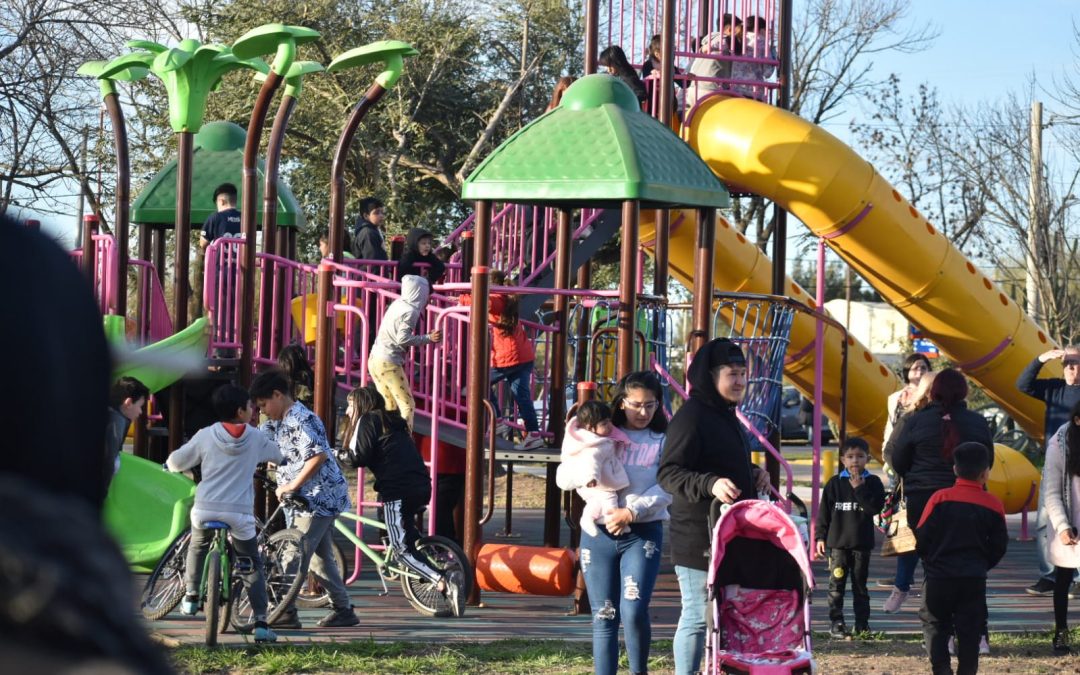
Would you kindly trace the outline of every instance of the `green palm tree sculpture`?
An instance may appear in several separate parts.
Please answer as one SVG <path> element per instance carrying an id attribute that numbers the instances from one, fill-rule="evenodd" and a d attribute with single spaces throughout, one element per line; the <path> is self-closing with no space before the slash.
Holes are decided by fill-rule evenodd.
<path id="1" fill-rule="evenodd" d="M 117 242 L 118 257 L 117 261 L 118 275 L 116 281 L 116 313 L 120 316 L 126 316 L 130 185 L 130 169 L 129 150 L 125 119 L 118 98 L 115 82 L 141 80 L 149 74 L 149 69 L 142 66 L 132 66 L 125 70 L 114 73 L 111 77 L 101 78 L 107 64 L 105 61 L 89 61 L 80 66 L 76 73 L 85 76 L 98 78 L 100 92 L 113 128 L 116 168 L 115 208 L 113 232 Z"/>
<path id="2" fill-rule="evenodd" d="M 253 107 L 248 127 L 243 157 L 243 175 L 241 217 L 243 234 L 247 243 L 244 249 L 245 270 L 241 291 L 240 336 L 241 352 L 239 368 L 240 385 L 246 386 L 252 376 L 253 356 L 252 352 L 254 328 L 253 322 L 255 290 L 254 285 L 257 189 L 256 176 L 256 165 L 262 130 L 272 97 L 291 71 L 299 45 L 319 39 L 320 33 L 309 28 L 275 23 L 257 27 L 239 38 L 232 46 L 233 56 L 243 59 L 249 59 L 273 52 L 274 58 Z"/>
<path id="3" fill-rule="evenodd" d="M 173 48 L 153 42 L 141 40 L 127 42 L 127 46 L 138 51 L 117 58 L 107 64 L 99 77 L 107 78 L 135 67 L 146 68 L 163 82 L 167 92 L 170 123 L 177 138 L 177 200 L 176 204 L 173 303 L 174 325 L 178 331 L 188 326 L 187 304 L 190 293 L 189 269 L 190 249 L 191 186 L 194 161 L 194 136 L 201 128 L 209 93 L 218 89 L 225 73 L 242 68 L 265 70 L 269 68 L 262 60 L 237 58 L 226 46 L 213 44 L 205 45 L 195 39 L 185 39 Z M 177 448 L 182 435 L 183 405 L 182 387 L 172 387 L 169 412 L 169 435 L 168 450 Z"/>
<path id="4" fill-rule="evenodd" d="M 202 127 L 208 95 L 218 88 L 224 75 L 232 70 L 247 68 L 264 71 L 269 67 L 259 59 L 240 59 L 223 45 L 211 44 L 205 45 L 194 39 L 185 39 L 176 46 L 168 47 L 154 42 L 141 40 L 128 41 L 127 46 L 136 51 L 113 60 L 104 66 L 98 78 L 111 78 L 132 68 L 145 68 L 164 83 L 168 99 L 170 125 L 177 137 L 178 152 L 177 185 L 177 203 L 175 223 L 177 242 L 188 242 L 190 230 L 190 202 L 194 136 Z M 175 247 L 174 268 L 174 324 L 178 330 L 186 327 L 188 322 L 187 310 L 189 246 L 179 244 Z"/>

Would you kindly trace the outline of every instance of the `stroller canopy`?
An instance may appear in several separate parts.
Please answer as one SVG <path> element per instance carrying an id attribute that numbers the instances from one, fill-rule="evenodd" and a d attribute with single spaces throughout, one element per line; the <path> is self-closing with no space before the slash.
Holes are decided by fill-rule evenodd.
<path id="1" fill-rule="evenodd" d="M 775 504 L 759 500 L 747 500 L 734 503 L 722 516 L 713 529 L 712 556 L 708 582 L 710 586 L 714 585 L 722 567 L 730 570 L 731 565 L 724 565 L 725 555 L 729 553 L 738 558 L 751 557 L 755 559 L 739 561 L 755 568 L 755 577 L 763 581 L 781 574 L 783 570 L 772 568 L 761 558 L 763 554 L 773 553 L 780 554 L 781 561 L 785 552 L 794 564 L 785 566 L 797 568 L 802 578 L 802 583 L 808 588 L 813 587 L 813 577 L 806 548 L 798 529 L 789 516 Z M 776 586 L 767 582 L 763 587 L 787 587 L 788 583 L 778 582 Z"/>

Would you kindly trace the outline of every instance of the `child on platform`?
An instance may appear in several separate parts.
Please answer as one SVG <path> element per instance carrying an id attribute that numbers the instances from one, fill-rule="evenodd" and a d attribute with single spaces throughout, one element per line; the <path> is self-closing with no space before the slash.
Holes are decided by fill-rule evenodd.
<path id="1" fill-rule="evenodd" d="M 401 296 L 389 305 L 381 321 L 368 361 L 368 370 L 373 382 L 385 401 L 387 411 L 398 411 L 412 432 L 415 403 L 409 382 L 405 375 L 403 366 L 409 347 L 438 343 L 442 340 L 441 332 L 436 330 L 426 335 L 416 335 L 415 330 L 430 296 L 430 286 L 425 278 L 415 275 L 404 275 L 401 280 Z"/>
<path id="2" fill-rule="evenodd" d="M 252 562 L 241 576 L 254 613 L 254 638 L 256 642 L 275 642 L 276 636 L 266 623 L 268 603 L 264 575 L 256 538 L 253 479 L 257 464 L 268 462 L 281 463 L 282 455 L 277 445 L 262 432 L 249 424 L 254 412 L 248 392 L 232 384 L 225 384 L 212 394 L 212 403 L 219 422 L 198 431 L 191 440 L 169 456 L 165 465 L 172 472 L 183 472 L 201 464 L 202 481 L 197 486 L 194 506 L 190 514 L 191 534 L 184 577 L 186 592 L 181 604 L 182 613 L 193 616 L 198 610 L 200 584 L 204 563 L 214 532 L 201 526 L 208 521 L 220 521 L 229 525 L 233 549 L 238 559 L 247 558 Z"/>
<path id="3" fill-rule="evenodd" d="M 865 469 L 869 456 L 869 444 L 861 437 L 850 437 L 840 451 L 844 469 L 825 484 L 818 516 L 815 552 L 817 556 L 827 556 L 830 573 L 830 584 L 828 598 L 832 638 L 843 638 L 847 635 L 843 607 L 846 582 L 851 579 L 856 635 L 868 632 L 870 607 L 867 581 L 870 559 L 875 542 L 873 518 L 883 507 L 885 495 L 883 482 Z"/>
<path id="4" fill-rule="evenodd" d="M 953 449 L 954 474 L 958 477 L 953 487 L 939 490 L 933 494 L 923 511 L 915 532 L 917 551 L 924 565 L 923 605 L 920 611 L 925 641 L 934 673 L 952 673 L 947 641 L 955 632 L 958 661 L 957 674 L 977 673 L 981 632 L 987 620 L 986 581 L 988 570 L 997 565 L 1006 552 L 1008 537 L 1003 506 L 999 499 L 985 490 L 990 470 L 990 450 L 979 442 L 964 442 Z"/>
<path id="5" fill-rule="evenodd" d="M 603 522 L 606 513 L 619 507 L 617 491 L 628 486 L 629 480 L 624 467 L 616 457 L 616 441 L 628 442 L 626 435 L 613 425 L 611 408 L 601 401 L 586 401 L 579 406 L 576 414 L 567 425 L 557 477 L 558 485 L 564 489 L 576 489 L 585 504 L 580 523 L 583 531 L 594 537 L 598 534 L 597 522 Z"/>

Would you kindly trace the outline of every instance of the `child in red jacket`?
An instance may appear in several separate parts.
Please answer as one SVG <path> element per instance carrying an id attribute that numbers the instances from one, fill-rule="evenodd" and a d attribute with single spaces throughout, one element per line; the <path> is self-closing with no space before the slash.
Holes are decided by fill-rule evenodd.
<path id="1" fill-rule="evenodd" d="M 508 383 L 527 433 L 517 449 L 527 450 L 542 447 L 545 443 L 539 432 L 539 425 L 531 393 L 531 383 L 534 366 L 534 350 L 520 322 L 518 311 L 518 297 L 503 293 L 492 293 L 489 297 L 489 321 L 492 327 L 492 346 L 490 380 L 492 387 L 503 381 Z M 496 270 L 491 273 L 492 284 L 497 286 L 506 285 L 505 272 Z M 460 304 L 471 305 L 471 297 L 463 294 Z M 498 411 L 497 400 L 492 395 L 492 401 Z"/>

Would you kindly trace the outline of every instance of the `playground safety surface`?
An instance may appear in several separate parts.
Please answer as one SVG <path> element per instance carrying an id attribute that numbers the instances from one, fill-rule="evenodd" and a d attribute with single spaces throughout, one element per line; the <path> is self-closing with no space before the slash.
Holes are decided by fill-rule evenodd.
<path id="1" fill-rule="evenodd" d="M 361 578 L 350 587 L 351 599 L 362 622 L 351 628 L 319 628 L 315 624 L 328 610 L 299 610 L 304 629 L 279 631 L 279 642 L 370 640 L 444 643 L 518 638 L 585 641 L 591 640 L 591 614 L 571 615 L 572 597 L 546 597 L 483 592 L 481 607 L 470 606 L 461 619 L 423 617 L 405 599 L 399 585 L 389 585 L 389 594 L 381 597 L 382 587 L 371 564 L 367 560 Z M 989 624 L 991 632 L 1046 631 L 1052 626 L 1052 598 L 1027 595 L 1024 589 L 1035 581 L 1037 566 L 1035 541 L 1017 541 L 1022 526 L 1019 514 L 1007 517 L 1010 536 L 1008 553 L 988 579 Z M 875 556 L 870 566 L 871 629 L 891 633 L 921 633 L 919 618 L 921 566 L 910 598 L 899 613 L 886 616 L 880 608 L 891 589 L 876 587 L 875 580 L 893 576 L 896 561 Z M 650 605 L 654 639 L 672 639 L 679 616 L 679 593 L 666 542 L 660 576 Z M 483 531 L 485 542 L 538 546 L 542 540 L 542 511 L 537 509 L 514 509 L 512 539 L 494 535 L 503 528 L 501 509 Z M 202 643 L 204 626 L 203 615 L 188 618 L 175 611 L 164 620 L 151 623 L 151 629 L 161 636 L 190 644 Z M 816 587 L 812 597 L 812 624 L 815 631 L 828 630 L 827 602 L 828 576 L 823 561 L 813 562 Z M 221 636 L 222 644 L 244 644 L 249 638 L 231 631 Z M 845 604 L 849 625 L 853 624 L 849 592 Z M 569 528 L 563 522 L 560 543 L 567 544 Z M 798 481 L 806 479 L 810 469 L 795 470 Z M 146 576 L 136 578 L 141 588 Z"/>

